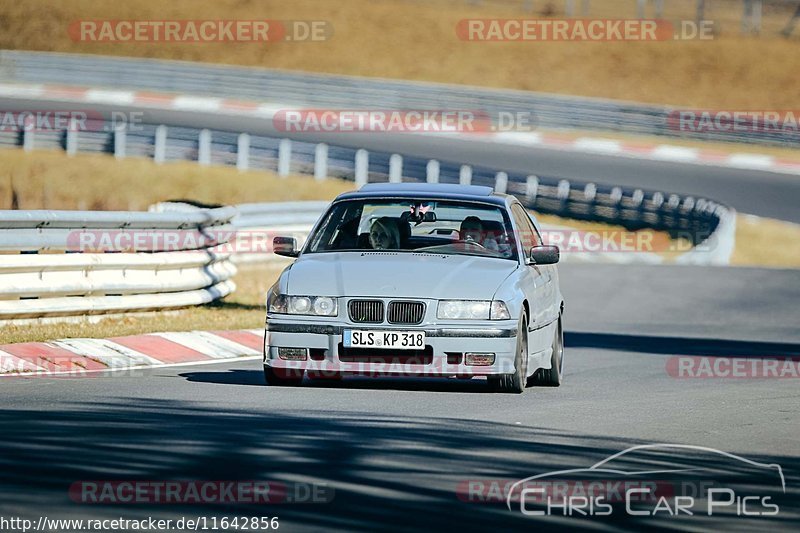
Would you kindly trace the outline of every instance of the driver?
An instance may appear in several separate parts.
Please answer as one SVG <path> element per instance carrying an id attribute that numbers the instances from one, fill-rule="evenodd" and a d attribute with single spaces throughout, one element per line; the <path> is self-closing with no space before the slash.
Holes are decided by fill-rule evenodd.
<path id="1" fill-rule="evenodd" d="M 400 249 L 400 237 L 398 228 L 394 220 L 388 217 L 381 217 L 374 221 L 371 227 L 369 235 L 369 241 L 372 248 L 378 250 Z"/>
<path id="2" fill-rule="evenodd" d="M 482 243 L 483 229 L 482 221 L 476 216 L 468 216 L 461 223 L 459 232 L 461 240 L 475 242 L 480 244 Z"/>
<path id="3" fill-rule="evenodd" d="M 461 240 L 478 244 L 490 250 L 497 251 L 499 247 L 495 239 L 487 236 L 485 230 L 483 223 L 477 216 L 468 216 L 461 222 L 459 234 Z"/>

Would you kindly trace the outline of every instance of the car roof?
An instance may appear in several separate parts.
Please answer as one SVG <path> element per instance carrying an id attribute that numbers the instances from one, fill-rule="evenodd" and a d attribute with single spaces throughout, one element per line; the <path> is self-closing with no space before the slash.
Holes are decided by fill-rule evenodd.
<path id="1" fill-rule="evenodd" d="M 491 187 L 453 184 L 409 183 L 374 183 L 362 186 L 359 190 L 342 194 L 337 197 L 335 201 L 375 198 L 384 198 L 446 200 L 463 200 L 478 201 L 500 206 L 505 206 L 508 195 L 495 193 Z"/>

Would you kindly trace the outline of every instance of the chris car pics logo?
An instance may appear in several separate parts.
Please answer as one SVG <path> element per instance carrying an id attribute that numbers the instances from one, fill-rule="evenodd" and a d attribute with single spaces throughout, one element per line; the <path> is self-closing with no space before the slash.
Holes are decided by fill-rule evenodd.
<path id="1" fill-rule="evenodd" d="M 604 517 L 615 515 L 644 517 L 709 516 L 721 515 L 739 517 L 775 516 L 780 512 L 779 502 L 786 493 L 785 479 L 781 465 L 760 462 L 709 447 L 674 444 L 650 444 L 634 446 L 610 456 L 588 467 L 547 472 L 521 479 L 509 487 L 505 502 L 508 509 L 531 518 L 547 516 Z"/>

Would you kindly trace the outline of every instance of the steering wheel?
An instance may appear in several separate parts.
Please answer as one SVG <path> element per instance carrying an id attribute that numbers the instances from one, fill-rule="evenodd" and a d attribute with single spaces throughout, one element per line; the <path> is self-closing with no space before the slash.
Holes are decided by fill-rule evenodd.
<path id="1" fill-rule="evenodd" d="M 487 248 L 483 244 L 473 240 L 471 240 L 458 239 L 453 243 L 466 244 L 477 246 L 481 248 L 486 249 Z"/>

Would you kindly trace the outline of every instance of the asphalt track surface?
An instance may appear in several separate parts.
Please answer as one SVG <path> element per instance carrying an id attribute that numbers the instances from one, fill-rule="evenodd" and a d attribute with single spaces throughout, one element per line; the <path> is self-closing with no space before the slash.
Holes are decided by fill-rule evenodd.
<path id="1" fill-rule="evenodd" d="M 284 137 L 348 147 L 384 151 L 389 147 L 399 153 L 481 166 L 505 171 L 631 187 L 638 187 L 661 192 L 698 195 L 728 204 L 740 212 L 800 223 L 800 176 L 759 170 L 744 170 L 711 166 L 639 159 L 557 150 L 533 146 L 491 143 L 478 136 L 472 141 L 433 134 L 423 137 L 410 134 L 367 134 L 349 133 L 327 134 L 289 134 L 277 131 L 271 120 L 254 116 L 236 116 L 210 112 L 145 109 L 141 122 L 148 124 L 162 124 Z M 1 98 L 0 109 L 7 111 L 75 109 L 76 104 L 69 105 L 44 99 Z M 138 107 L 91 103 L 92 112 L 108 115 L 112 112 L 141 111 Z"/>
<path id="2" fill-rule="evenodd" d="M 312 382 L 299 389 L 264 386 L 259 360 L 80 379 L 18 378 L 0 381 L 3 408 L 0 413 L 0 516 L 67 518 L 178 518 L 182 516 L 279 516 L 282 531 L 323 530 L 528 530 L 555 527 L 616 529 L 796 529 L 800 526 L 800 423 L 799 379 L 675 379 L 665 369 L 673 355 L 749 356 L 800 355 L 800 271 L 727 268 L 565 265 L 560 268 L 566 303 L 566 382 L 559 388 L 530 388 L 522 395 L 491 394 L 483 381 L 351 378 L 340 382 Z M 525 517 L 500 505 L 459 500 L 458 486 L 466 480 L 497 479 L 512 481 L 554 470 L 586 467 L 632 445 L 674 443 L 712 447 L 760 462 L 781 464 L 787 481 L 778 516 L 754 518 L 726 516 L 581 518 L 575 517 Z M 70 501 L 67 488 L 77 480 L 132 480 L 270 480 L 327 484 L 334 496 L 329 503 L 268 505 L 175 505 L 147 504 L 89 505 Z M 774 488 L 773 479 L 754 473 L 751 482 L 766 491 Z M 687 452 L 682 459 L 710 466 L 709 458 Z M 737 468 L 720 460 L 716 468 Z"/>

